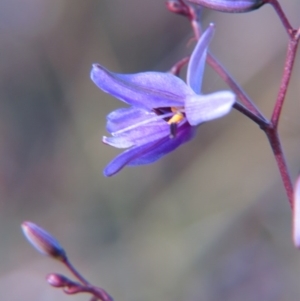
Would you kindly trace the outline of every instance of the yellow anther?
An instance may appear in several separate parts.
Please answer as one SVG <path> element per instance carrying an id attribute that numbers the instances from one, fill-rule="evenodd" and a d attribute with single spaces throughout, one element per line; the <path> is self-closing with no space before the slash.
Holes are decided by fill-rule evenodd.
<path id="1" fill-rule="evenodd" d="M 176 114 L 173 115 L 168 122 L 168 124 L 177 123 L 178 123 L 182 120 L 184 119 L 184 115 L 180 112 L 177 111 Z M 172 107 L 171 109 L 173 109 Z"/>

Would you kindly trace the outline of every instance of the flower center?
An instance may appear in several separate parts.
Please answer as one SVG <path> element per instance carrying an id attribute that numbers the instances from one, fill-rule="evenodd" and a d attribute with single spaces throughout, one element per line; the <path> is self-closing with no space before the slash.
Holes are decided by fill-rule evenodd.
<path id="1" fill-rule="evenodd" d="M 171 107 L 171 111 L 175 114 L 166 122 L 170 125 L 170 138 L 175 138 L 177 133 L 177 125 L 185 118 L 184 113 L 180 110 L 183 110 L 183 108 Z"/>
<path id="2" fill-rule="evenodd" d="M 172 107 L 171 106 L 171 110 L 174 114 L 175 113 L 168 121 L 168 125 L 169 123 L 170 125 L 174 123 L 177 124 L 183 120 L 184 119 L 184 115 L 180 110 L 180 108 Z"/>

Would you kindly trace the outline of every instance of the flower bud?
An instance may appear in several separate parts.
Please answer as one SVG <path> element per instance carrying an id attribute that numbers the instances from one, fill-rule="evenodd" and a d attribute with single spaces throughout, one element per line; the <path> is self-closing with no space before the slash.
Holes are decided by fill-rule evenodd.
<path id="1" fill-rule="evenodd" d="M 204 7 L 209 8 L 213 10 L 224 12 L 235 13 L 239 13 L 248 12 L 257 9 L 267 2 L 264 0 L 186 0 L 189 2 L 200 5 Z"/>
<path id="2" fill-rule="evenodd" d="M 52 273 L 47 275 L 46 279 L 49 284 L 54 287 L 65 287 L 70 285 L 74 283 L 69 279 L 61 274 Z"/>
<path id="3" fill-rule="evenodd" d="M 87 292 L 90 290 L 86 288 L 87 287 L 81 285 L 80 283 L 76 282 L 73 281 L 63 275 L 55 273 L 52 273 L 47 275 L 46 279 L 48 283 L 49 284 L 53 287 L 59 288 L 63 288 L 63 291 L 67 294 L 76 294 L 82 292 Z"/>
<path id="4" fill-rule="evenodd" d="M 296 182 L 294 189 L 294 199 L 293 218 L 293 237 L 294 245 L 298 248 L 300 249 L 300 176 L 299 176 Z"/>
<path id="5" fill-rule="evenodd" d="M 24 222 L 23 222 L 21 226 L 24 234 L 27 239 L 32 245 L 35 249 L 36 249 L 41 253 L 62 261 L 66 259 L 66 254 L 64 250 L 60 245 L 58 241 L 50 234 L 40 227 L 33 223 L 28 221 Z"/>

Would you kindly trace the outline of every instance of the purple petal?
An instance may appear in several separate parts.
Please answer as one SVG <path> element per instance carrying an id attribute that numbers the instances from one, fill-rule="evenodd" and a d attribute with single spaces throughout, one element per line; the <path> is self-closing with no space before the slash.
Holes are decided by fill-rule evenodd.
<path id="1" fill-rule="evenodd" d="M 174 139 L 167 136 L 159 140 L 140 146 L 127 150 L 119 155 L 108 164 L 104 171 L 104 176 L 112 176 L 118 172 L 127 165 L 131 165 L 132 166 L 152 163 L 168 153 L 176 149 L 177 147 L 193 138 L 196 129 L 191 127 L 186 123 L 180 129 L 179 127 L 177 135 Z"/>
<path id="2" fill-rule="evenodd" d="M 170 125 L 164 120 L 160 119 L 160 120 L 139 126 L 128 130 L 124 132 L 120 132 L 120 134 L 117 132 L 112 133 L 114 137 L 103 137 L 103 142 L 112 146 L 119 148 L 125 148 L 142 145 L 151 142 L 155 141 L 169 135 L 170 133 Z"/>
<path id="3" fill-rule="evenodd" d="M 91 73 L 91 78 L 96 85 L 105 92 L 110 94 L 119 99 L 129 104 L 137 107 L 149 109 L 162 107 L 183 106 L 183 99 L 188 95 L 193 94 L 193 91 L 179 78 L 169 73 L 155 72 L 148 72 L 132 74 L 119 74 L 111 72 L 98 64 L 94 64 Z"/>
<path id="4" fill-rule="evenodd" d="M 223 12 L 235 13 L 239 13 L 248 12 L 257 9 L 268 2 L 267 1 L 259 0 L 188 0 L 188 2 L 194 3 L 211 9 Z"/>
<path id="5" fill-rule="evenodd" d="M 107 118 L 108 121 L 107 126 L 108 131 L 110 131 L 113 137 L 103 137 L 103 142 L 112 146 L 119 148 L 127 148 L 144 144 L 160 139 L 170 134 L 170 125 L 163 118 L 174 113 L 171 112 L 163 115 L 158 115 L 152 112 L 132 107 L 130 108 L 124 108 L 116 110 L 109 114 Z"/>
<path id="6" fill-rule="evenodd" d="M 110 133 L 118 131 L 129 126 L 129 125 L 136 124 L 143 121 L 143 120 L 151 118 L 156 116 L 158 115 L 153 112 L 149 111 L 139 108 L 134 107 L 131 107 L 127 108 L 120 108 L 116 110 L 111 112 L 107 117 L 107 123 L 106 127 L 108 131 Z"/>
<path id="7" fill-rule="evenodd" d="M 120 148 L 120 149 L 133 147 L 134 145 L 135 144 L 131 141 L 126 138 L 128 137 L 109 137 L 103 136 L 102 142 L 106 144 L 112 146 L 116 148 Z"/>
<path id="8" fill-rule="evenodd" d="M 228 91 L 223 91 L 205 95 L 197 95 L 186 98 L 185 111 L 188 122 L 191 124 L 189 125 L 195 126 L 201 123 L 215 119 L 223 116 L 227 114 L 231 109 L 235 101 L 235 96 L 232 92 Z"/>
<path id="9" fill-rule="evenodd" d="M 193 90 L 196 94 L 200 94 L 201 92 L 202 80 L 205 66 L 207 51 L 210 42 L 213 36 L 214 32 L 214 25 L 210 23 L 210 26 L 204 31 L 195 47 L 193 52 L 189 61 L 187 72 L 187 83 Z"/>
<path id="10" fill-rule="evenodd" d="M 156 161 L 162 157 L 163 156 L 174 150 L 182 144 L 187 142 L 191 140 L 195 135 L 196 131 L 196 127 L 192 127 L 187 123 L 177 130 L 176 137 L 174 138 L 170 138 L 166 141 L 165 141 L 154 148 L 150 149 L 148 152 L 140 156 L 136 159 L 132 161 L 127 165 L 131 166 L 142 165 L 152 163 Z"/>
<path id="11" fill-rule="evenodd" d="M 166 137 L 162 139 L 155 142 L 154 142 L 133 148 L 127 150 L 122 153 L 112 160 L 106 167 L 103 172 L 106 177 L 113 176 L 132 161 L 136 159 L 143 154 L 148 152 L 153 148 L 157 147 L 157 146 L 170 138 Z"/>

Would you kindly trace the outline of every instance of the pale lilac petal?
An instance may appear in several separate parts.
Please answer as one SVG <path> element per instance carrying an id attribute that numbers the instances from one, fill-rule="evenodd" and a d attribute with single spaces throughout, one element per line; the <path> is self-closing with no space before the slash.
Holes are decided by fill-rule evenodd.
<path id="1" fill-rule="evenodd" d="M 170 134 L 170 125 L 163 119 L 156 120 L 157 121 L 138 126 L 131 129 L 130 128 L 126 131 L 114 132 L 112 133 L 113 137 L 103 137 L 103 142 L 112 146 L 119 148 L 125 148 L 142 145 L 150 142 L 158 140 Z"/>
<path id="2" fill-rule="evenodd" d="M 107 117 L 107 123 L 106 127 L 109 133 L 115 132 L 128 127 L 129 126 L 133 124 L 137 124 L 147 119 L 153 118 L 158 115 L 153 112 L 139 108 L 134 107 L 131 107 L 127 108 L 121 108 L 111 112 Z"/>
<path id="3" fill-rule="evenodd" d="M 141 146 L 135 147 L 125 151 L 119 155 L 108 164 L 104 170 L 104 176 L 112 176 L 118 172 L 127 165 L 133 166 L 137 165 L 148 164 L 156 161 L 163 156 L 172 151 L 182 144 L 192 139 L 195 133 L 195 129 L 187 124 L 181 127 L 175 138 L 171 138 L 167 136 L 154 142 L 148 143 Z"/>
<path id="4" fill-rule="evenodd" d="M 298 248 L 300 248 L 300 176 L 299 176 L 296 182 L 294 189 L 294 199 L 293 218 L 293 237 L 294 245 Z"/>
<path id="5" fill-rule="evenodd" d="M 199 40 L 193 51 L 193 52 L 189 61 L 187 72 L 187 83 L 193 90 L 196 94 L 200 94 L 201 92 L 202 81 L 206 60 L 207 50 L 214 33 L 214 25 L 210 24 L 208 28 L 204 31 Z"/>
<path id="6" fill-rule="evenodd" d="M 231 109 L 235 101 L 235 96 L 232 92 L 228 91 L 222 91 L 206 95 L 195 95 L 187 98 L 185 105 L 185 111 L 187 119 L 190 125 L 195 126 L 201 123 L 209 121 L 223 116 L 227 114 Z"/>
<path id="7" fill-rule="evenodd" d="M 162 120 L 160 120 L 160 121 L 142 126 L 141 126 L 130 131 L 125 134 L 128 140 L 132 141 L 134 144 L 136 146 L 140 145 L 160 139 L 165 136 L 168 136 L 170 133 L 170 126 L 166 121 Z"/>
<path id="8" fill-rule="evenodd" d="M 120 149 L 133 147 L 134 145 L 135 144 L 131 141 L 126 138 L 128 137 L 109 137 L 103 136 L 102 141 L 106 144 L 112 146 L 116 148 L 120 148 Z"/>
<path id="9" fill-rule="evenodd" d="M 183 99 L 188 95 L 193 94 L 193 91 L 179 78 L 169 73 L 157 72 L 148 72 L 132 74 L 119 74 L 111 72 L 98 64 L 94 64 L 91 73 L 91 78 L 96 85 L 105 92 L 133 106 L 137 107 L 150 109 L 155 108 L 164 107 L 183 106 Z"/>

